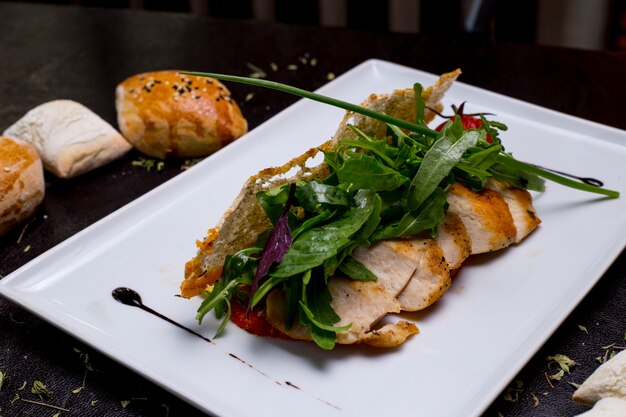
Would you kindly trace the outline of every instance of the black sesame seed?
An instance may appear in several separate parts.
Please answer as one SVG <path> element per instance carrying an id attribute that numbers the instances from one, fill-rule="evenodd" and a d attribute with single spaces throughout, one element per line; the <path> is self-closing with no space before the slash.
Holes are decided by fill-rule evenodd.
<path id="1" fill-rule="evenodd" d="M 188 86 L 185 87 L 188 92 L 191 92 L 193 90 Z"/>

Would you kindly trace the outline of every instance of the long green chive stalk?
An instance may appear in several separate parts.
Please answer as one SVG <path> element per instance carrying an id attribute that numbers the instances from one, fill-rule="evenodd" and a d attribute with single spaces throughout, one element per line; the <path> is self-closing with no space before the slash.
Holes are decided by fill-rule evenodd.
<path id="1" fill-rule="evenodd" d="M 284 84 L 268 80 L 215 73 L 197 72 L 189 72 L 185 71 L 180 73 L 182 74 L 213 78 L 224 81 L 231 81 L 275 90 L 327 104 L 370 117 L 395 126 L 433 138 L 439 133 L 424 126 L 393 117 L 347 102 Z M 611 198 L 619 198 L 619 192 L 572 180 L 568 178 L 515 159 L 501 152 L 497 162 L 544 178 L 564 186 L 588 192 L 604 195 Z"/>

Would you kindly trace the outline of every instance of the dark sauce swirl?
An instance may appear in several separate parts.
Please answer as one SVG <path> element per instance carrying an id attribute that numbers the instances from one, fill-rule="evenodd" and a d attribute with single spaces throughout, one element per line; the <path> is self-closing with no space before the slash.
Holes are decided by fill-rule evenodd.
<path id="1" fill-rule="evenodd" d="M 136 291 L 126 287 L 120 287 L 112 290 L 112 296 L 116 301 L 129 306 L 136 307 L 170 323 L 208 342 L 214 344 L 211 340 L 192 330 L 180 324 L 143 304 L 141 297 Z"/>

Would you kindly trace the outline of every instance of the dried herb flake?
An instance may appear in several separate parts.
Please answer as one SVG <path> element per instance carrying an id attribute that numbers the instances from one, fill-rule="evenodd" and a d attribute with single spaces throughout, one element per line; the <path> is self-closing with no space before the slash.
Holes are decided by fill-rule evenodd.
<path id="1" fill-rule="evenodd" d="M 548 376 L 553 380 L 560 381 L 565 374 L 565 373 L 569 374 L 571 368 L 577 364 L 576 362 L 567 356 L 562 354 L 557 354 L 552 356 L 548 356 L 547 359 L 549 361 L 548 366 L 548 370 L 559 369 L 554 373 Z"/>
<path id="2" fill-rule="evenodd" d="M 502 398 L 506 401 L 511 402 L 516 402 L 519 400 L 520 396 L 523 391 L 523 381 L 519 380 L 515 380 L 512 384 L 508 386 L 504 393 Z"/>
<path id="3" fill-rule="evenodd" d="M 42 400 L 44 396 L 50 399 L 52 398 L 53 394 L 53 392 L 47 388 L 47 386 L 42 382 L 38 380 L 34 381 L 33 386 L 31 389 L 31 393 L 37 395 L 41 398 Z"/>
<path id="4" fill-rule="evenodd" d="M 531 396 L 533 400 L 534 407 L 538 407 L 540 405 L 540 401 L 538 397 L 533 393 L 531 393 Z"/>

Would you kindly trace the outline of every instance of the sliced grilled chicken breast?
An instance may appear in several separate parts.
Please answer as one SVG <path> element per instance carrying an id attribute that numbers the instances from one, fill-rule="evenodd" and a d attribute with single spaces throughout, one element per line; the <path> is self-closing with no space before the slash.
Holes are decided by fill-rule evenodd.
<path id="1" fill-rule="evenodd" d="M 442 250 L 447 263 L 449 270 L 458 269 L 471 253 L 472 244 L 471 239 L 466 229 L 464 224 L 456 213 L 448 211 L 442 222 L 438 225 L 437 230 L 438 235 L 436 239 Z"/>
<path id="2" fill-rule="evenodd" d="M 449 269 L 442 249 L 435 240 L 428 238 L 418 238 L 414 239 L 397 239 L 379 242 L 369 247 L 360 247 L 353 252 L 353 256 L 377 276 L 377 281 L 387 292 L 391 297 L 397 297 L 402 310 L 409 311 L 417 311 L 430 305 L 442 296 L 451 284 Z"/>
<path id="3" fill-rule="evenodd" d="M 447 263 L 442 250 L 435 240 L 431 239 L 417 239 L 412 241 L 416 251 L 419 255 L 419 262 L 408 284 L 398 297 L 402 310 L 407 311 L 417 311 L 425 308 L 429 306 L 439 299 L 447 290 L 451 286 L 451 281 Z"/>
<path id="4" fill-rule="evenodd" d="M 471 241 L 471 254 L 478 254 L 497 250 L 508 246 L 515 241 L 517 230 L 507 203 L 500 192 L 486 188 L 478 193 L 459 183 L 454 183 L 448 193 L 449 211 L 458 215 L 463 223 Z"/>
<path id="5" fill-rule="evenodd" d="M 400 303 L 379 284 L 371 281 L 365 282 L 334 276 L 327 284 L 332 297 L 331 305 L 341 319 L 335 326 L 351 325 L 348 330 L 337 333 L 337 343 L 343 344 L 364 343 L 379 347 L 392 347 L 402 343 L 410 335 L 418 333 L 417 327 L 412 323 L 404 321 L 387 325 L 378 330 L 372 330 L 372 326 L 387 314 L 400 312 Z M 269 294 L 266 301 L 267 319 L 271 325 L 290 337 L 299 340 L 312 340 L 307 328 L 297 324 L 287 329 L 285 321 L 285 297 L 283 291 L 276 290 Z"/>
<path id="6" fill-rule="evenodd" d="M 514 243 L 518 243 L 523 239 L 538 226 L 541 222 L 532 205 L 532 197 L 528 191 L 517 188 L 511 187 L 501 182 L 491 180 L 487 183 L 489 188 L 500 193 L 507 204 L 516 228 L 516 235 L 514 239 Z"/>
<path id="7" fill-rule="evenodd" d="M 406 286 L 413 275 L 420 262 L 421 252 L 415 250 L 415 246 L 411 240 L 403 239 L 392 239 L 394 240 L 381 241 L 367 247 L 363 246 L 356 248 L 351 255 L 370 270 L 377 277 L 377 281 L 392 297 L 397 297 Z"/>

